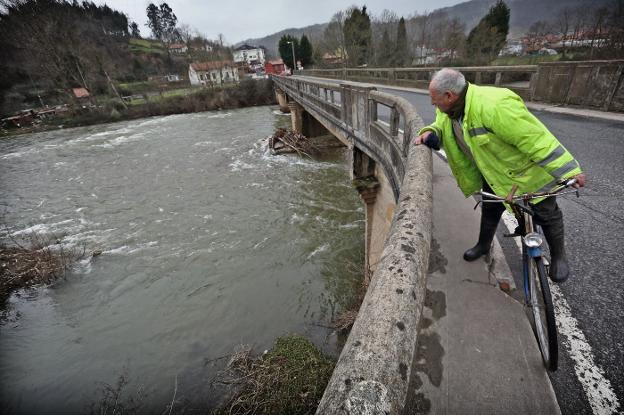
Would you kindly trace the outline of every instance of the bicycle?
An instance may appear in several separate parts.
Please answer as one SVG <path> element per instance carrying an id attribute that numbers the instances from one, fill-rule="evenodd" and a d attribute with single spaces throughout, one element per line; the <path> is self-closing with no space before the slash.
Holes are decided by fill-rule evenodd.
<path id="1" fill-rule="evenodd" d="M 558 196 L 571 193 L 575 193 L 579 197 L 578 189 L 567 192 L 562 192 L 576 183 L 575 178 L 560 183 L 553 191 L 538 193 L 529 193 L 518 196 L 514 196 L 518 186 L 514 186 L 507 197 L 501 197 L 491 193 L 482 191 L 477 193 L 483 198 L 477 203 L 507 203 L 511 208 L 518 221 L 518 226 L 513 234 L 505 234 L 505 237 L 522 237 L 522 245 L 523 280 L 525 299 L 525 306 L 530 308 L 532 317 L 530 321 L 546 368 L 550 371 L 557 371 L 558 361 L 558 353 L 557 332 L 553 305 L 547 275 L 548 260 L 544 257 L 542 247 L 544 239 L 538 224 L 534 226 L 533 219 L 534 214 L 529 202 L 534 199 Z"/>

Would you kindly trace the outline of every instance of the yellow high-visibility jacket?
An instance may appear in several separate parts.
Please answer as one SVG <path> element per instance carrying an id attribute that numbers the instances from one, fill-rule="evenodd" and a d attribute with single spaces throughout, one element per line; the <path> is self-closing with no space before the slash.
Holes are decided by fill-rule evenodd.
<path id="1" fill-rule="evenodd" d="M 473 160 L 466 156 L 457 144 L 454 135 L 451 120 L 446 113 L 436 110 L 436 121 L 419 132 L 432 131 L 437 134 L 446 153 L 449 165 L 464 195 L 468 196 L 482 189 L 482 177 L 486 180 L 496 194 L 503 197 L 509 194 L 514 184 L 519 186 L 516 194 L 551 190 L 558 182 L 581 173 L 580 165 L 548 129 L 534 116 L 529 112 L 521 98 L 509 89 L 469 84 L 466 96 L 463 123 L 464 139 L 472 154 Z"/>

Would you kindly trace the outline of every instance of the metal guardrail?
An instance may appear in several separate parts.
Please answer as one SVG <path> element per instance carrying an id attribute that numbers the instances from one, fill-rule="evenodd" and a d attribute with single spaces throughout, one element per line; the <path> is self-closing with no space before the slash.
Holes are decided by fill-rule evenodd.
<path id="1" fill-rule="evenodd" d="M 399 414 L 405 407 L 418 338 L 418 327 L 424 301 L 432 228 L 432 166 L 431 151 L 423 146 L 411 146 L 410 141 L 424 124 L 414 108 L 407 100 L 389 94 L 347 83 L 335 84 L 286 77 L 272 76 L 276 86 L 320 121 L 328 123 L 382 166 L 393 189 L 397 203 L 391 225 L 382 253 L 355 322 L 318 408 L 317 414 L 346 414 L 380 413 Z M 387 122 L 380 118 L 380 112 L 389 114 Z"/>

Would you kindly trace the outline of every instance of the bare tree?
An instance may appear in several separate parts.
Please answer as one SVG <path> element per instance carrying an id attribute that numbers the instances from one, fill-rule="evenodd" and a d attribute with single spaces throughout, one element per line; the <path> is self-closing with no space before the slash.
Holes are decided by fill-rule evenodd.
<path id="1" fill-rule="evenodd" d="M 346 16 L 346 12 L 340 11 L 333 15 L 323 34 L 322 43 L 322 47 L 331 54 L 335 55 L 339 54 L 345 65 L 346 63 L 346 43 L 344 33 L 344 24 Z"/>
<path id="2" fill-rule="evenodd" d="M 377 65 L 389 65 L 388 59 L 391 55 L 392 49 L 388 50 L 395 41 L 394 35 L 397 31 L 397 26 L 399 19 L 396 13 L 385 8 L 378 17 L 373 17 L 371 22 L 374 50 L 373 62 Z"/>
<path id="3" fill-rule="evenodd" d="M 589 59 L 592 60 L 593 58 L 596 46 L 603 46 L 604 42 L 603 35 L 604 37 L 604 27 L 607 21 L 609 13 L 609 8 L 603 7 L 594 11 L 591 17 L 591 33 L 590 54 Z M 600 45 L 597 44 L 599 39 Z"/>
<path id="4" fill-rule="evenodd" d="M 449 50 L 450 56 L 450 63 L 453 63 L 457 57 L 459 51 L 463 50 L 466 38 L 465 35 L 465 24 L 461 22 L 458 18 L 454 18 L 449 21 L 448 25 L 445 25 L 446 28 L 444 47 Z"/>
<path id="5" fill-rule="evenodd" d="M 585 7 L 578 7 L 572 11 L 572 23 L 571 27 L 572 31 L 571 38 L 572 45 L 579 46 L 584 34 L 584 29 L 586 28 L 587 16 L 587 11 Z"/>
<path id="6" fill-rule="evenodd" d="M 528 50 L 532 51 L 540 49 L 544 41 L 544 37 L 548 34 L 549 30 L 548 23 L 542 20 L 540 20 L 533 23 L 530 27 L 526 34 L 528 45 Z"/>
<path id="7" fill-rule="evenodd" d="M 563 56 L 565 58 L 567 51 L 566 43 L 569 37 L 569 33 L 572 19 L 572 12 L 569 8 L 565 8 L 560 14 L 556 22 L 557 23 L 558 31 L 561 37 Z"/>
<path id="8" fill-rule="evenodd" d="M 197 32 L 197 31 L 187 24 L 180 24 L 176 29 L 179 36 L 182 41 L 183 42 L 188 46 L 193 38 L 194 37 L 194 33 Z"/>

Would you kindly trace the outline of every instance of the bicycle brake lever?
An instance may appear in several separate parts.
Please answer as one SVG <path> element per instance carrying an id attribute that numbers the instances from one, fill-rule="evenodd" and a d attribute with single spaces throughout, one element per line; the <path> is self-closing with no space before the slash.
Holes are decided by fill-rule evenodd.
<path id="1" fill-rule="evenodd" d="M 478 200 L 476 204 L 473 209 L 474 210 L 476 210 L 480 203 L 481 205 L 482 201 L 483 200 L 479 200 L 479 202 Z"/>

